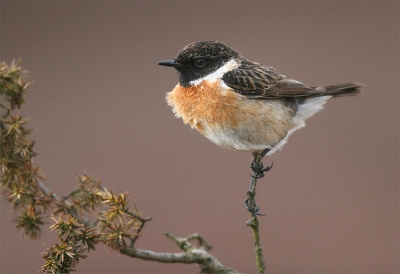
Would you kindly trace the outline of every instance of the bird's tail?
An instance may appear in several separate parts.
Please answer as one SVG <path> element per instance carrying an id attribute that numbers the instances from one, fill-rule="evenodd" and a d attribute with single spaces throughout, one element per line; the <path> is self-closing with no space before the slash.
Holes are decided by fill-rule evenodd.
<path id="1" fill-rule="evenodd" d="M 364 85 L 360 83 L 354 82 L 350 82 L 346 83 L 338 84 L 324 87 L 325 90 L 324 95 L 332 95 L 333 97 L 348 96 L 356 95 L 360 93 L 361 91 L 361 87 L 365 86 Z"/>

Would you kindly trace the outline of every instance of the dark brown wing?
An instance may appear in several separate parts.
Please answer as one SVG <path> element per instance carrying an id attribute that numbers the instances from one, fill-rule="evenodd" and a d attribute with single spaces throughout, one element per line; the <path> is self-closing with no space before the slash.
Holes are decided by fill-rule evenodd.
<path id="1" fill-rule="evenodd" d="M 276 72 L 272 67 L 266 67 L 254 62 L 244 61 L 239 67 L 224 74 L 222 78 L 224 82 L 236 92 L 253 98 L 268 98 L 291 97 L 305 97 L 319 95 L 325 93 L 325 88 L 317 88 L 309 87 L 295 80 L 289 78 Z"/>

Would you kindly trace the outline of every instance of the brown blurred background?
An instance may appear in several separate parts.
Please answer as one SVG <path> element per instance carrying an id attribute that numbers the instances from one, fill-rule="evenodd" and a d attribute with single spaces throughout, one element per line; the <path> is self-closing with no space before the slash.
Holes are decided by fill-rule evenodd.
<path id="1" fill-rule="evenodd" d="M 136 246 L 156 251 L 177 252 L 178 248 L 163 235 L 164 230 L 181 237 L 198 232 L 213 244 L 212 253 L 224 264 L 246 273 L 256 272 L 252 230 L 244 225 L 250 217 L 243 204 L 250 181 L 250 154 L 226 150 L 216 146 L 174 116 L 164 97 L 178 81 L 174 70 L 155 65 L 160 60 L 174 58 L 179 49 L 194 41 L 209 39 L 223 41 L 248 58 L 274 67 L 281 73 L 310 85 L 326 85 L 358 80 L 366 85 L 363 93 L 356 97 L 333 99 L 327 103 L 324 110 L 308 120 L 307 127 L 296 132 L 282 150 L 265 159 L 265 165 L 274 160 L 274 167 L 258 184 L 257 201 L 266 216 L 260 218 L 261 236 L 268 273 L 398 273 L 399 266 L 399 3 L 395 1 L 345 1 L 219 2 L 47 1 L 1 1 L 1 60 L 9 62 L 19 57 L 34 83 L 29 90 L 28 103 L 21 113 L 30 119 L 30 126 L 36 130 L 32 137 L 36 140 L 37 160 L 47 178 L 44 183 L 61 196 L 78 185 L 74 173 L 85 173 L 101 178 L 104 185 L 119 192 L 128 191 L 144 215 L 152 217 Z M 38 241 L 23 240 L 20 233 L 15 231 L 9 204 L 1 197 L 1 273 L 36 273 L 43 263 L 40 253 L 55 243 L 55 236 L 46 230 Z M 99 246 L 77 267 L 78 273 L 147 273 L 164 272 L 185 273 L 199 271 L 195 265 L 170 265 L 132 259 Z"/>

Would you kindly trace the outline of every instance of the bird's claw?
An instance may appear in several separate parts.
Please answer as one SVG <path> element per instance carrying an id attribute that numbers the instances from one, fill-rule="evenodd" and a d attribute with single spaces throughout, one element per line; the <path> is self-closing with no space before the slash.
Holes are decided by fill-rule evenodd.
<path id="1" fill-rule="evenodd" d="M 264 177 L 264 172 L 269 171 L 273 166 L 273 161 L 271 165 L 264 168 L 263 164 L 261 161 L 258 163 L 257 163 L 254 161 L 253 161 L 250 166 L 254 173 L 250 176 L 257 179 Z"/>

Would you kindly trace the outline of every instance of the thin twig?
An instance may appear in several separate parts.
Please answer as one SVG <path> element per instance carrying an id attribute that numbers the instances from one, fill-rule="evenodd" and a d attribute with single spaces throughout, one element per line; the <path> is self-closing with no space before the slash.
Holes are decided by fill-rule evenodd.
<path id="1" fill-rule="evenodd" d="M 187 237 L 187 238 L 189 241 L 193 239 L 197 239 L 199 244 L 199 248 L 202 249 L 206 251 L 210 250 L 212 247 L 212 246 L 208 241 L 198 234 L 196 233 L 195 233 Z"/>
<path id="2" fill-rule="evenodd" d="M 250 213 L 252 217 L 251 219 L 247 221 L 246 225 L 252 228 L 254 240 L 256 256 L 256 265 L 260 274 L 266 273 L 266 269 L 265 262 L 263 256 L 262 249 L 259 232 L 259 223 L 257 215 L 264 215 L 260 213 L 260 209 L 256 202 L 255 198 L 256 194 L 256 187 L 258 175 L 254 170 L 253 172 L 250 187 L 247 193 L 247 197 L 248 197 L 245 201 L 246 206 Z M 259 164 L 261 160 L 260 155 L 256 159 L 257 164 Z"/>
<path id="3" fill-rule="evenodd" d="M 56 194 L 50 191 L 43 183 L 39 182 L 38 183 L 38 187 L 42 190 L 45 195 L 50 197 L 54 199 L 57 203 L 64 204 L 67 211 L 70 214 L 86 227 L 93 228 L 94 228 L 94 224 L 85 217 L 80 215 L 77 211 L 73 209 L 73 208 L 69 202 L 59 198 Z"/>
<path id="4" fill-rule="evenodd" d="M 139 234 L 140 234 L 140 233 L 147 221 L 151 221 L 153 219 L 150 217 L 145 218 L 139 217 L 141 218 L 140 220 L 141 222 L 139 228 L 138 228 L 136 233 Z M 139 237 L 137 236 L 135 237 L 130 237 L 131 242 L 130 243 L 130 248 L 133 248 L 136 241 Z"/>
<path id="5" fill-rule="evenodd" d="M 139 215 L 127 210 L 126 209 L 125 213 L 137 219 L 142 222 L 151 221 L 151 220 L 153 218 L 149 217 L 144 218 Z"/>
<path id="6" fill-rule="evenodd" d="M 256 256 L 256 265 L 258 269 L 260 274 L 262 274 L 266 273 L 266 269 L 265 262 L 263 258 L 263 252 L 260 240 L 259 231 L 259 223 L 258 219 L 256 215 L 253 215 L 251 219 L 246 223 L 246 225 L 251 227 L 253 232 Z"/>
<path id="7" fill-rule="evenodd" d="M 62 201 L 66 201 L 69 197 L 79 192 L 81 190 L 78 188 L 73 190 L 67 194 L 63 196 L 62 197 Z"/>

